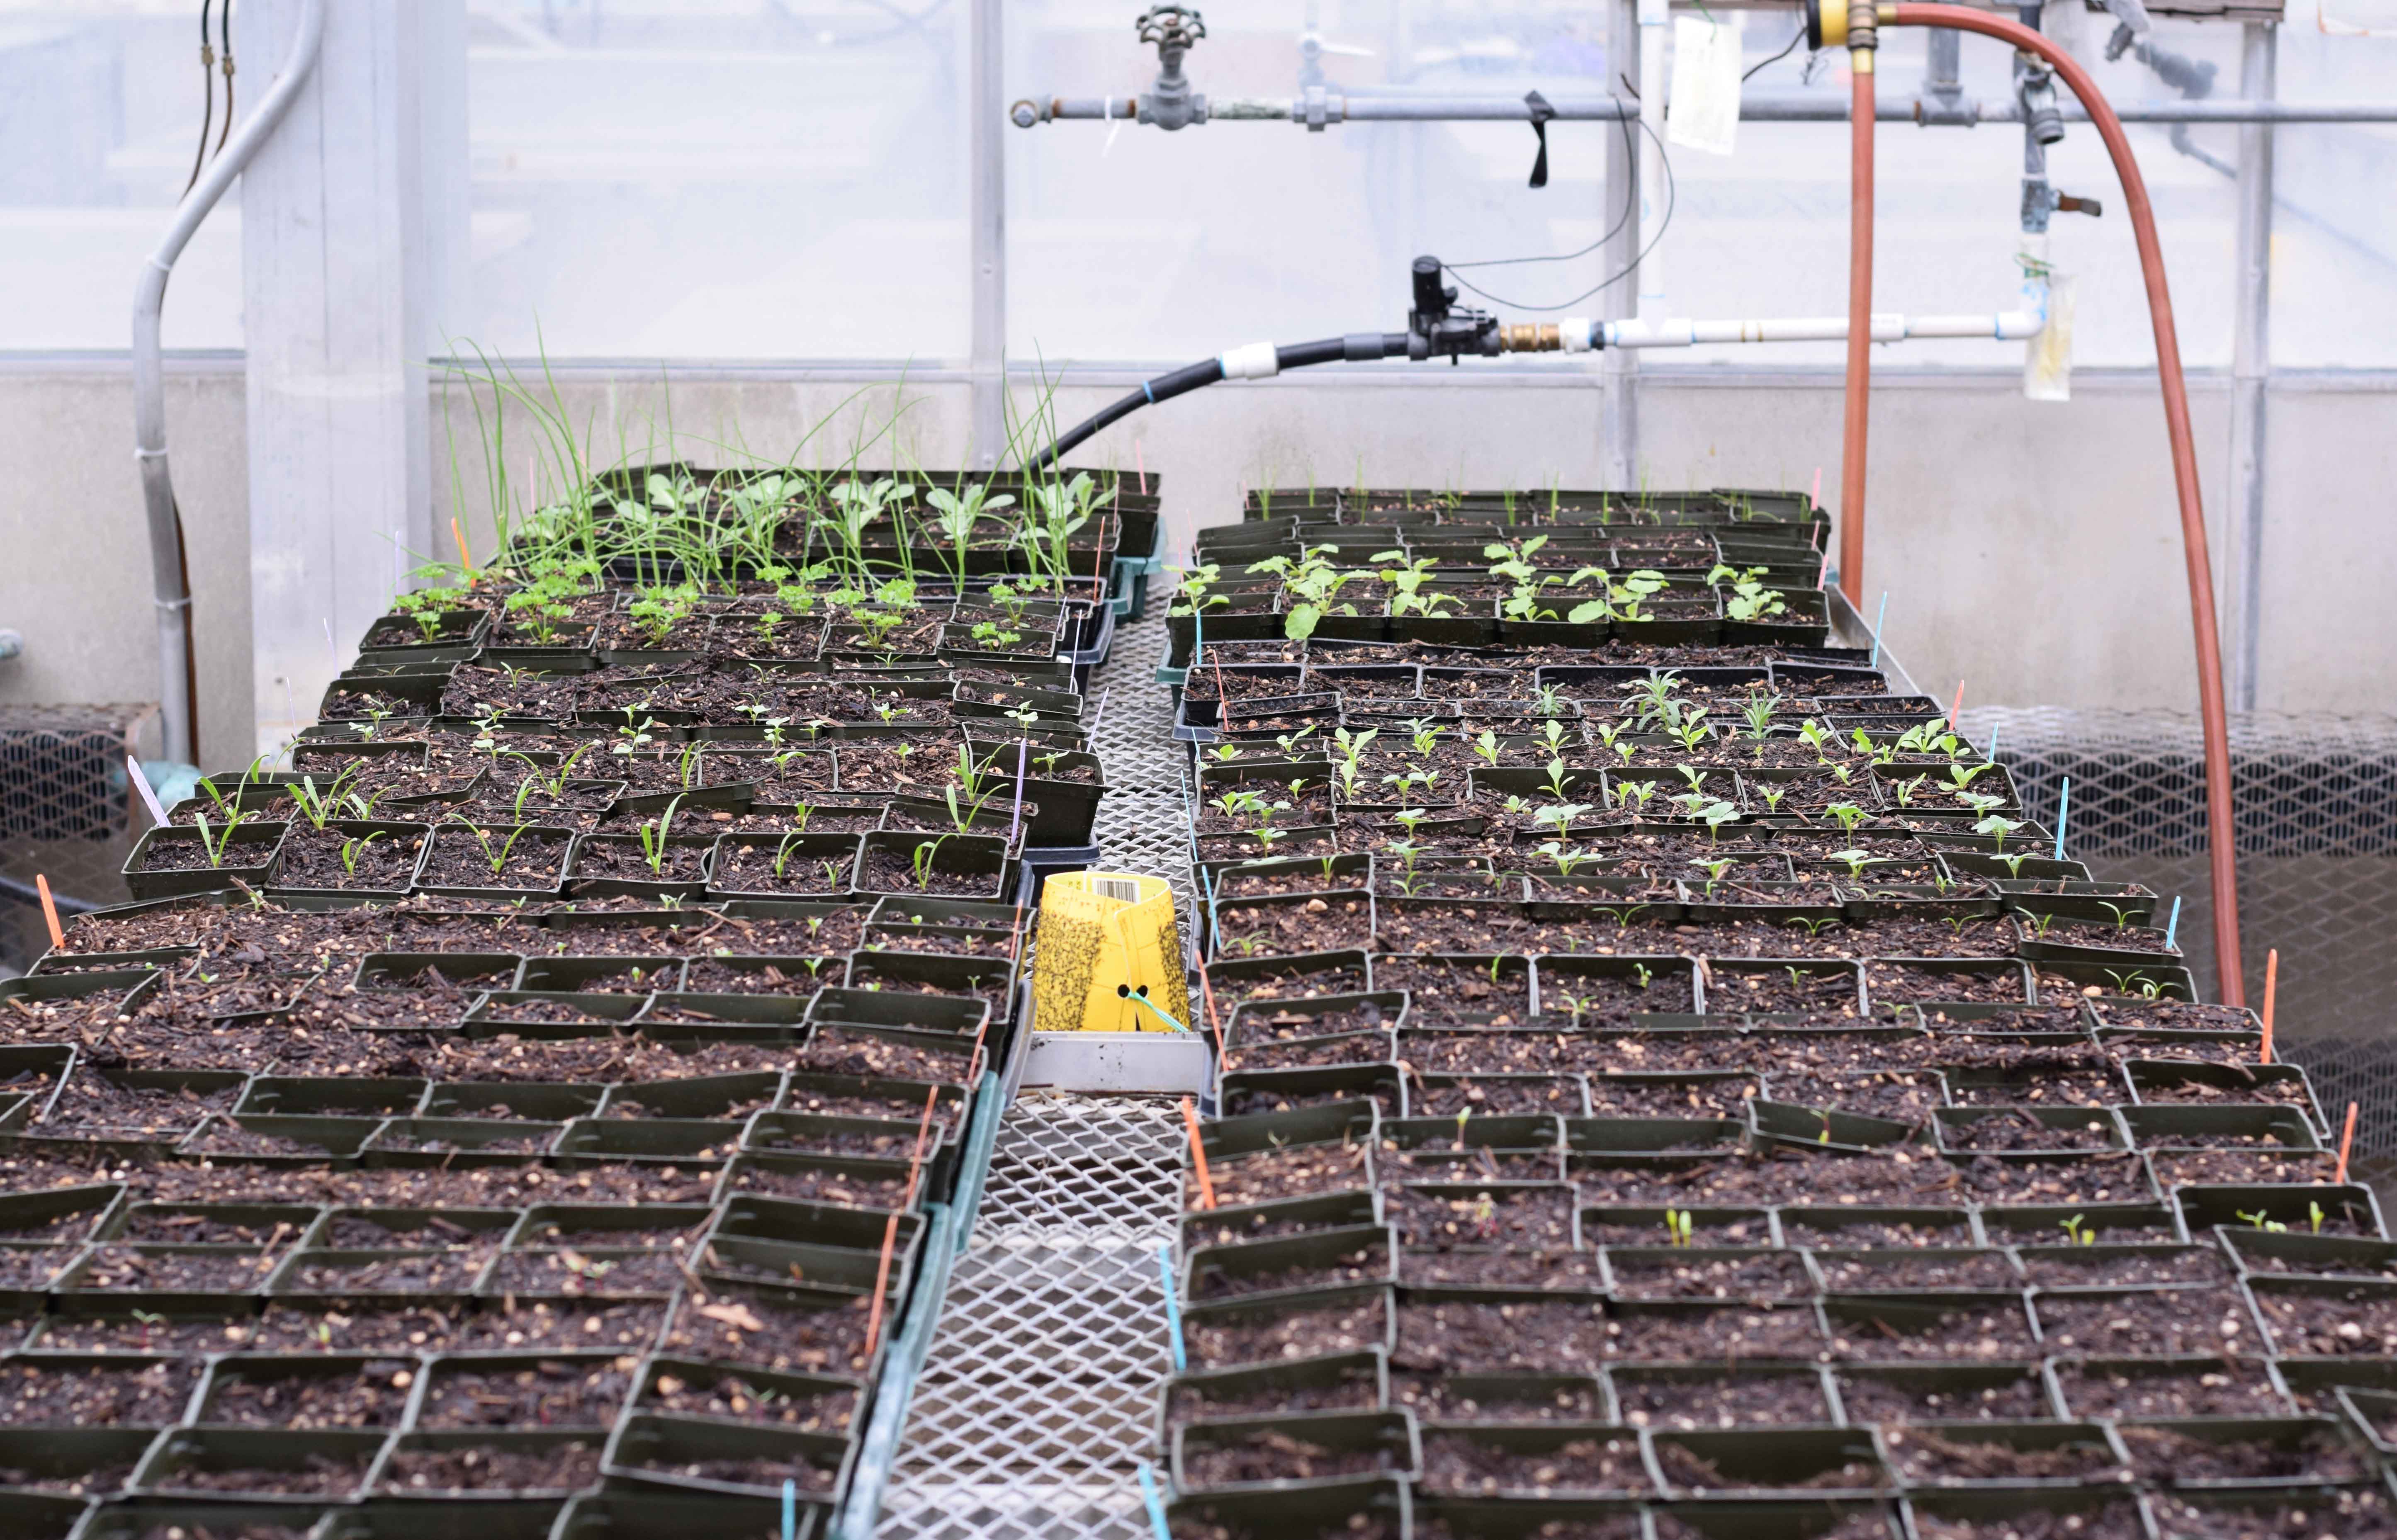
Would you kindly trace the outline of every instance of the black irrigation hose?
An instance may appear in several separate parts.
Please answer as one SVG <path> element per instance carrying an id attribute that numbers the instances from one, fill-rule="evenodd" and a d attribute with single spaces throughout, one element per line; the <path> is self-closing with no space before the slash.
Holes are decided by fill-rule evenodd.
<path id="1" fill-rule="evenodd" d="M 31 885 L 0 876 L 0 896 L 30 905 L 37 906 L 42 903 L 39 891 Z M 102 906 L 90 901 L 74 898 L 52 891 L 51 902 L 60 915 L 91 913 Z"/>
<path id="2" fill-rule="evenodd" d="M 1111 424 L 1137 410 L 1225 379 L 1222 356 L 1185 366 L 1152 380 L 1062 435 L 1030 462 L 1026 470 L 1039 471 Z M 1408 332 L 1354 334 L 1275 348 L 1277 371 L 1344 360 L 1368 360 L 1407 355 Z"/>

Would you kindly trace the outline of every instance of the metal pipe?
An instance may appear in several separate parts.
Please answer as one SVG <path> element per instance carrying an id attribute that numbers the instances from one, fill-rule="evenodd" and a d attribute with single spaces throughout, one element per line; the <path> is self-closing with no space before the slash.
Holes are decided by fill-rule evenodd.
<path id="1" fill-rule="evenodd" d="M 2244 124 L 2397 123 L 2397 101 L 2327 101 L 2305 103 L 2207 100 L 2126 104 L 2113 114 L 2122 123 Z M 1520 97 L 1436 96 L 1393 98 L 1331 96 L 1325 122 L 1531 122 L 1531 110 Z M 2013 101 L 1962 100 L 1951 107 L 1933 96 L 1898 94 L 1876 98 L 1875 118 L 1926 127 L 2020 123 L 2023 115 Z M 1741 103 L 1741 120 L 1776 122 L 1845 122 L 1854 104 L 1847 96 L 1749 94 Z M 1026 99 L 1014 103 L 1010 115 L 1021 128 L 1061 120 L 1124 119 L 1137 107 L 1132 98 Z M 1558 121 L 1613 121 L 1641 116 L 1640 103 L 1620 97 L 1543 94 Z M 1289 99 L 1211 99 L 1207 121 L 1306 121 L 1306 103 Z M 2060 117 L 2067 123 L 2093 122 L 2084 107 L 2059 102 Z"/>
<path id="2" fill-rule="evenodd" d="M 977 468 L 994 469 L 1006 438 L 1005 382 L 1006 315 L 1004 151 L 998 112 L 1003 97 L 1003 0 L 972 0 L 970 22 L 972 68 L 971 86 L 971 210 L 972 259 L 971 369 L 972 378 L 971 407 L 971 454 Z"/>
<path id="3" fill-rule="evenodd" d="M 1638 68 L 1641 132 L 1639 144 L 1640 261 L 1636 275 L 1636 314 L 1642 321 L 1662 321 L 1668 313 L 1660 240 L 1665 214 L 1663 200 L 1666 176 L 1663 144 L 1666 131 L 1667 28 L 1669 24 L 1669 0 L 1638 0 L 1637 15 L 1639 42 Z"/>
<path id="4" fill-rule="evenodd" d="M 2018 23 L 1957 5 L 1901 3 L 1880 10 L 1883 24 L 1942 26 L 1980 33 L 2042 57 L 2090 112 L 2116 168 L 2140 257 L 2157 353 L 2158 369 L 2178 506 L 2190 601 L 2205 750 L 2211 881 L 2218 976 L 2222 999 L 2232 1006 L 2244 1004 L 2236 880 L 2235 828 L 2220 648 L 2208 545 L 2187 393 L 2166 274 L 2149 194 L 2122 124 L 2110 112 L 2087 70 L 2054 42 Z"/>
<path id="5" fill-rule="evenodd" d="M 161 323 L 167 279 L 182 249 L 211 209 L 288 113 L 316 62 L 324 30 L 324 0 L 301 0 L 301 15 L 284 68 L 254 110 L 181 201 L 162 239 L 147 260 L 138 281 L 133 307 L 131 359 L 138 464 L 141 470 L 150 540 L 160 651 L 162 734 L 165 757 L 177 763 L 192 763 L 194 734 L 188 624 L 191 597 L 183 570 L 182 532 L 167 456 Z"/>
<path id="6" fill-rule="evenodd" d="M 1851 329 L 1848 316 L 1818 317 L 1719 320 L 1669 319 L 1660 323 L 1640 320 L 1599 323 L 1599 332 L 1605 349 L 1636 349 L 1768 342 L 1846 341 Z M 2018 310 L 1988 315 L 1925 315 L 1877 313 L 1870 317 L 1868 343 L 1889 343 L 1908 340 L 1938 339 L 2024 340 L 2038 334 L 2044 327 L 2044 313 Z"/>
<path id="7" fill-rule="evenodd" d="M 2239 134 L 2230 454 L 2234 515 L 2229 542 L 2226 598 L 2231 644 L 2227 662 L 2229 701 L 2242 711 L 2254 711 L 2257 698 L 2270 361 L 2269 305 L 2274 168 L 2273 130 L 2269 124 L 2243 125 Z M 2276 87 L 2276 27 L 2252 22 L 2243 27 L 2241 95 L 2251 101 L 2270 100 Z"/>
<path id="8" fill-rule="evenodd" d="M 1843 399 L 1838 584 L 1853 606 L 1860 602 L 1864 569 L 1873 274 L 1877 35 L 1872 0 L 1850 0 L 1845 31 L 1852 73 L 1850 257 Z M 1826 16 L 1842 0 L 1820 0 Z"/>
<path id="9" fill-rule="evenodd" d="M 1600 363 L 1601 382 L 1600 412 L 1601 487 L 1628 491 L 1639 488 L 1637 353 L 1626 351 L 1602 354 Z M 1640 234 L 1637 220 L 1627 217 L 1639 194 L 1636 146 L 1624 131 L 1605 133 L 1604 192 L 1600 215 L 1614 230 L 1601 254 L 1602 272 L 1630 272 L 1639 253 Z M 1638 46 L 1637 0 L 1607 0 L 1607 58 L 1618 60 L 1629 57 Z M 1621 320 L 1636 315 L 1635 286 L 1615 283 L 1604 288 L 1598 299 L 1603 319 Z"/>

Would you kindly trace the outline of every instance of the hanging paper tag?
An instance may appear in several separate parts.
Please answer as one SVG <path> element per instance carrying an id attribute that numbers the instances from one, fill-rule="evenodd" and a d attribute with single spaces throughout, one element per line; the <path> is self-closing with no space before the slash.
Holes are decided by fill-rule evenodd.
<path id="1" fill-rule="evenodd" d="M 1741 93 L 1741 12 L 1728 12 L 1721 19 L 1676 16 L 1667 138 L 1674 144 L 1724 156 L 1734 153 Z"/>

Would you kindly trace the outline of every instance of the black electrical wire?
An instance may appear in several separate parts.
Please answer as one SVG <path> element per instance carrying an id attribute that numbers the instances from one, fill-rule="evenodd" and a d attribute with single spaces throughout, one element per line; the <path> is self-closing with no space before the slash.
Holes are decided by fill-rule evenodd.
<path id="1" fill-rule="evenodd" d="M 212 0 L 203 0 L 199 26 L 204 88 L 204 116 L 198 138 L 194 165 L 184 191 L 187 195 L 196 182 L 208 154 L 209 130 L 213 121 L 214 102 L 214 61 L 208 37 L 208 23 Z"/>
<path id="2" fill-rule="evenodd" d="M 234 59 L 230 37 L 230 30 L 234 0 L 223 0 L 220 13 L 221 63 L 226 88 L 225 112 L 215 152 L 221 154 L 228 139 L 234 115 Z"/>
<path id="3" fill-rule="evenodd" d="M 1639 126 L 1658 146 L 1666 185 L 1667 204 L 1656 233 L 1624 269 L 1568 300 L 1549 304 L 1532 304 L 1508 301 L 1478 287 L 1460 276 L 1456 281 L 1460 286 L 1484 300 L 1512 309 L 1534 313 L 1560 311 L 1582 301 L 1631 275 L 1669 229 L 1677 203 L 1677 190 L 1667 150 L 1653 129 L 1643 120 Z M 1495 261 L 1468 264 L 1442 264 L 1451 271 L 1457 265 L 1478 266 L 1495 265 Z M 1518 262 L 1542 259 L 1513 259 Z"/>
<path id="4" fill-rule="evenodd" d="M 1795 33 L 1788 43 L 1778 52 L 1745 72 L 1742 76 L 1743 83 L 1766 67 L 1788 56 L 1806 35 L 1807 29 L 1802 17 Z"/>
<path id="5" fill-rule="evenodd" d="M 1627 189 L 1623 212 L 1607 231 L 1595 240 L 1578 250 L 1562 254 L 1493 260 L 1442 264 L 1445 269 L 1450 270 L 1573 261 L 1598 249 L 1621 230 L 1633 215 L 1637 202 L 1636 188 Z M 1618 117 L 1617 121 L 1624 141 L 1627 165 L 1637 146 L 1631 137 L 1630 119 Z"/>

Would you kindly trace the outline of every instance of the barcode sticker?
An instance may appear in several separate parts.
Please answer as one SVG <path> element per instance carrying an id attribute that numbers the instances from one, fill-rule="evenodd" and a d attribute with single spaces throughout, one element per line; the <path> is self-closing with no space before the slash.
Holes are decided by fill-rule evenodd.
<path id="1" fill-rule="evenodd" d="M 1106 877 L 1093 875 L 1091 878 L 1092 891 L 1096 896 L 1126 903 L 1139 903 L 1142 897 L 1138 881 L 1134 878 L 1123 877 Z"/>

